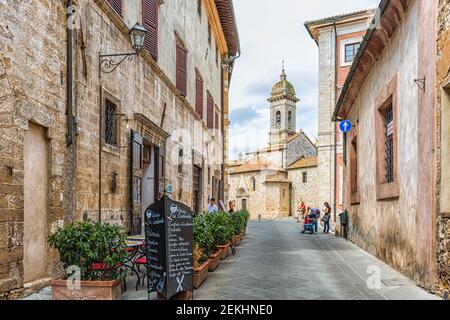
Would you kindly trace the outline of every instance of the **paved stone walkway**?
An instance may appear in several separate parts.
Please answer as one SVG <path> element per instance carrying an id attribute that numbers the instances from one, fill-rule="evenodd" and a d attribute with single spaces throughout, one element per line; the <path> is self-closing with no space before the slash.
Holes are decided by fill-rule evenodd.
<path id="1" fill-rule="evenodd" d="M 387 299 L 437 299 L 437 297 L 426 292 L 419 288 L 410 280 L 350 242 L 332 235 L 319 234 L 315 235 L 304 235 L 300 233 L 300 225 L 291 219 L 275 222 L 253 222 L 249 224 L 247 236 L 237 249 L 237 254 L 224 261 L 214 273 L 209 273 L 208 278 L 201 288 L 194 292 L 194 299 L 243 300 L 247 299 L 264 300 L 270 299 L 274 300 L 281 299 L 287 300 L 342 299 L 380 300 Z M 372 274 L 367 273 L 369 267 L 380 271 L 381 278 L 380 289 L 368 289 L 367 280 Z"/>
<path id="2" fill-rule="evenodd" d="M 393 299 L 397 300 L 436 299 L 439 298 L 426 292 L 415 285 L 412 281 L 350 242 L 332 235 L 304 235 L 300 233 L 300 226 L 294 219 L 272 222 L 253 222 L 249 223 L 246 237 L 237 248 L 237 254 L 222 261 L 216 272 L 209 273 L 208 278 L 199 290 L 194 291 L 194 300 L 313 300 L 317 299 L 332 300 L 376 300 Z M 148 299 L 145 286 L 136 292 L 134 286 L 136 281 L 131 277 L 127 282 L 128 289 L 122 297 L 126 300 L 144 300 Z M 379 289 L 369 289 L 367 279 L 373 275 L 373 270 L 379 271 L 381 280 Z M 27 299 L 45 300 L 51 299 L 49 288 Z M 157 298 L 152 294 L 151 299 Z"/>

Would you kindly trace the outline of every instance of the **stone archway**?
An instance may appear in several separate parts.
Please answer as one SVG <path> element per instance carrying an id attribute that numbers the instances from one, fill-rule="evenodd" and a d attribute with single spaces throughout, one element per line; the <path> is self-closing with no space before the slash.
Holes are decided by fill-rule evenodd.
<path id="1" fill-rule="evenodd" d="M 239 210 L 248 210 L 248 198 L 249 198 L 246 190 L 242 187 L 237 190 L 236 197 L 238 201 L 237 208 Z"/>

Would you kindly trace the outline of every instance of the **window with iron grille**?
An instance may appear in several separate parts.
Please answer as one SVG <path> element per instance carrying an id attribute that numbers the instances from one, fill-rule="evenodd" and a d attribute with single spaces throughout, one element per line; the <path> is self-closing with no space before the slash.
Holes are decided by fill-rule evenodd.
<path id="1" fill-rule="evenodd" d="M 360 43 L 351 43 L 353 44 L 349 44 L 345 45 L 345 62 L 352 62 L 356 56 L 360 47 Z"/>
<path id="2" fill-rule="evenodd" d="M 350 148 L 350 178 L 351 190 L 352 194 L 358 193 L 358 143 L 357 136 L 356 136 L 352 139 Z"/>
<path id="3" fill-rule="evenodd" d="M 116 123 L 117 105 L 111 101 L 107 99 L 105 105 L 105 143 L 109 145 L 117 145 L 117 132 Z"/>
<path id="4" fill-rule="evenodd" d="M 394 181 L 394 152 L 393 154 L 394 141 L 393 137 L 394 133 L 393 110 L 392 105 L 389 105 L 385 111 L 385 142 L 386 146 L 385 147 L 386 153 L 385 157 L 386 173 L 386 183 L 390 183 Z"/>

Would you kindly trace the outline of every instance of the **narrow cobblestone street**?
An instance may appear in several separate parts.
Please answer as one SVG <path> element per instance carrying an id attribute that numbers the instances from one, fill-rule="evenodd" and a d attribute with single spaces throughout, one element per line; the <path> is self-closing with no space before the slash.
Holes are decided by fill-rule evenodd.
<path id="1" fill-rule="evenodd" d="M 439 298 L 417 287 L 412 281 L 350 242 L 332 235 L 318 234 L 314 235 L 300 234 L 301 227 L 293 218 L 280 221 L 268 222 L 250 222 L 246 237 L 236 249 L 236 254 L 222 261 L 216 272 L 210 272 L 207 279 L 199 290 L 194 290 L 194 300 L 365 300 L 419 300 Z M 146 287 L 135 291 L 135 280 L 131 277 L 127 283 L 128 290 L 122 297 L 126 300 L 147 300 Z M 381 284 L 379 289 L 368 289 L 367 280 L 374 273 L 368 273 L 368 268 L 380 268 Z M 47 288 L 40 293 L 29 296 L 26 300 L 44 300 L 51 299 L 51 290 Z M 157 299 L 154 294 L 151 299 Z"/>
<path id="2" fill-rule="evenodd" d="M 416 286 L 410 280 L 350 242 L 344 240 L 333 235 L 304 235 L 300 233 L 300 226 L 292 219 L 274 222 L 254 222 L 249 224 L 247 236 L 237 249 L 237 253 L 221 263 L 220 267 L 214 272 L 209 274 L 208 278 L 201 288 L 194 293 L 194 299 L 254 300 L 276 300 L 280 299 L 297 300 L 310 300 L 333 299 L 346 300 L 389 299 L 438 299 L 433 295 L 429 294 Z M 368 290 L 366 279 L 372 275 L 366 272 L 369 266 L 379 267 L 381 272 L 381 290 Z"/>

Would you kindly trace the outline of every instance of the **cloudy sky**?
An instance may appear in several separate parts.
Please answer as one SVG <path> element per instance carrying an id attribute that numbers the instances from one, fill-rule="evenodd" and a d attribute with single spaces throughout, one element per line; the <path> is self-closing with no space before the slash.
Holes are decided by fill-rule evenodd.
<path id="1" fill-rule="evenodd" d="M 267 145 L 268 141 L 269 121 L 270 116 L 268 99 L 272 86 L 278 81 L 281 70 L 282 60 L 285 60 L 285 66 L 288 79 L 295 87 L 300 101 L 297 106 L 297 130 L 302 129 L 312 138 L 317 138 L 318 66 L 318 51 L 317 46 L 311 38 L 303 25 L 305 21 L 312 20 L 363 9 L 376 7 L 380 0 L 347 0 L 343 1 L 329 0 L 316 0 L 312 1 L 300 0 L 234 0 L 234 4 L 240 37 L 242 55 L 236 62 L 230 92 L 230 158 L 235 159 L 240 152 L 245 153 Z"/>

